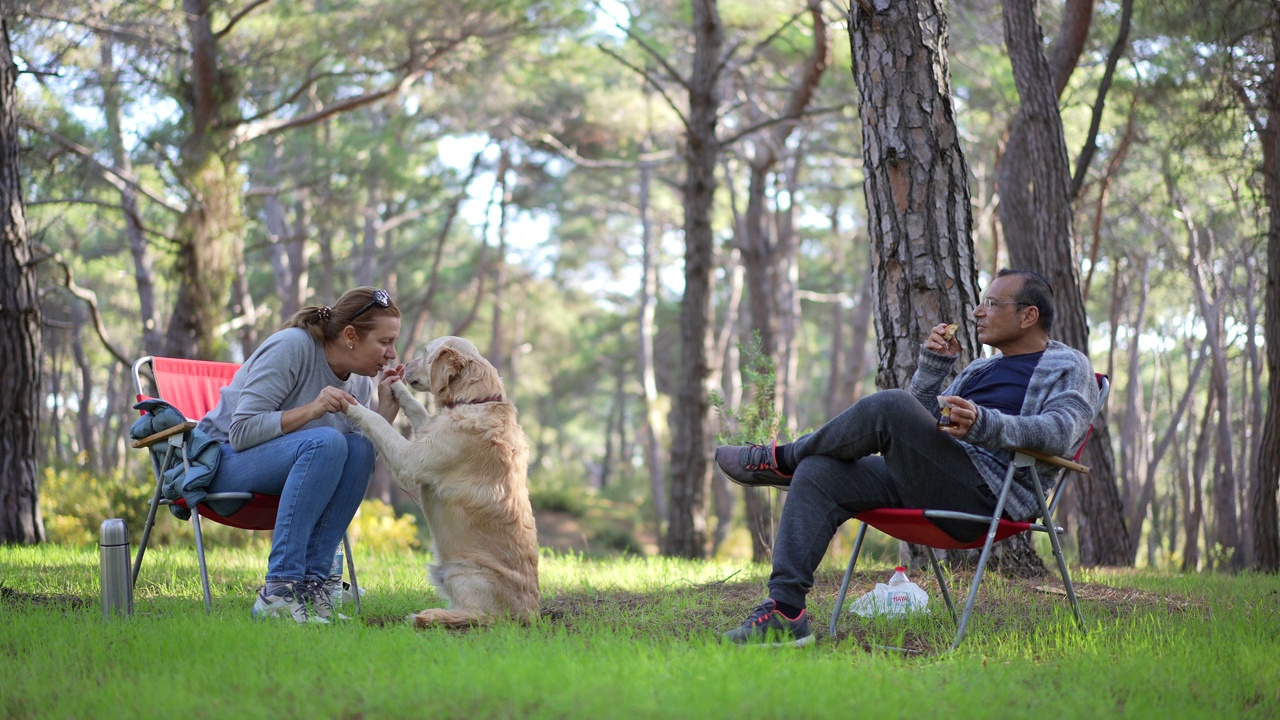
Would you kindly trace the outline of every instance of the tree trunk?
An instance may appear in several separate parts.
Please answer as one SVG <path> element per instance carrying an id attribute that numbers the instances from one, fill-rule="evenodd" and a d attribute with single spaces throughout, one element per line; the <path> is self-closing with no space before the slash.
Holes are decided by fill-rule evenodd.
<path id="1" fill-rule="evenodd" d="M 975 328 L 967 319 L 978 298 L 967 168 L 957 135 L 946 54 L 946 25 L 940 1 L 908 3 L 879 2 L 873 15 L 866 4 L 854 3 L 850 20 L 853 70 L 858 86 L 863 133 L 864 185 L 875 274 L 875 325 L 878 336 L 879 369 L 876 383 L 880 389 L 906 387 L 917 364 L 919 349 L 932 326 L 943 321 L 961 322 L 962 363 L 979 354 Z"/>
<path id="2" fill-rule="evenodd" d="M 32 544 L 46 540 L 40 510 L 36 467 L 40 398 L 41 315 L 37 290 L 37 274 L 27 229 L 19 163 L 20 151 L 17 123 L 16 79 L 18 72 L 11 53 L 7 18 L 0 16 L 0 123 L 0 235 L 4 240 L 0 252 L 0 346 L 5 347 L 0 364 L 0 471 L 0 543 Z"/>
<path id="3" fill-rule="evenodd" d="M 969 314 L 978 299 L 967 166 L 959 143 L 953 108 L 947 59 L 945 17 L 938 2 L 882 3 L 871 15 L 866 4 L 856 4 L 851 14 L 851 37 L 854 72 L 859 87 L 868 219 L 875 272 L 876 324 L 879 354 L 878 388 L 906 387 L 917 364 L 920 345 L 932 326 L 944 321 L 960 322 L 961 363 L 978 356 L 977 336 Z M 1025 536 L 998 545 L 991 561 L 994 568 L 1020 575 L 1041 575 L 1044 567 Z"/>
<path id="4" fill-rule="evenodd" d="M 1267 407 L 1250 501 L 1253 525 L 1252 565 L 1255 569 L 1274 573 L 1280 571 L 1280 514 L 1277 507 L 1277 494 L 1280 489 L 1280 67 L 1280 11 L 1273 2 L 1271 16 L 1271 76 L 1268 80 L 1266 128 L 1259 128 L 1263 147 L 1263 171 L 1265 192 L 1269 207 L 1267 238 L 1267 265 L 1264 320 L 1265 360 L 1268 378 Z"/>
<path id="5" fill-rule="evenodd" d="M 190 132 L 182 152 L 183 184 L 190 189 L 190 202 L 179 223 L 177 256 L 174 268 L 180 284 L 166 335 L 166 355 L 217 360 L 224 345 L 214 333 L 226 311 L 233 275 L 242 254 L 241 184 L 236 161 L 228 150 L 222 120 L 236 111 L 235 77 L 219 68 L 217 40 L 212 31 L 208 0 L 182 0 L 191 39 L 190 98 L 186 113 Z"/>
<path id="6" fill-rule="evenodd" d="M 1013 133 L 1025 137 L 1025 152 L 1011 153 L 1022 148 L 1007 148 L 1001 165 L 1020 165 L 1035 171 L 1034 176 L 1021 180 L 1008 180 L 1000 185 L 1000 211 L 1012 266 L 1035 270 L 1047 276 L 1056 291 L 1056 335 L 1071 346 L 1088 353 L 1088 329 L 1080 285 L 1078 261 L 1073 248 L 1073 223 L 1067 154 L 1051 69 L 1042 49 L 1044 43 L 1033 2 L 1008 2 L 1003 5 L 1006 40 L 1021 104 Z M 1093 470 L 1073 481 L 1080 560 L 1083 565 L 1126 565 L 1130 556 L 1122 504 L 1115 480 L 1109 432 L 1105 422 L 1097 422 L 1082 461 Z"/>
<path id="7" fill-rule="evenodd" d="M 119 189 L 126 231 L 134 263 L 134 275 L 142 325 L 143 348 L 146 354 L 156 355 L 161 352 L 163 339 L 159 331 L 151 253 L 144 236 L 134 187 L 124 182 Z M 125 174 L 132 175 L 131 158 L 125 150 L 121 126 L 121 99 L 118 74 L 115 69 L 113 53 L 114 43 L 109 35 L 103 35 L 101 54 L 104 112 L 113 165 Z"/>
<path id="8" fill-rule="evenodd" d="M 685 143 L 686 177 L 684 189 L 685 289 L 681 304 L 681 375 L 677 390 L 671 465 L 671 501 L 667 553 L 678 557 L 703 558 L 706 552 L 706 497 L 710 466 L 708 461 L 710 410 L 708 391 L 712 277 L 714 246 L 711 219 L 717 182 L 715 172 L 720 145 L 716 134 L 720 96 L 717 86 L 723 40 L 723 29 L 715 0 L 692 0 L 695 47 L 692 74 L 687 83 L 689 103 Z"/>
<path id="9" fill-rule="evenodd" d="M 665 418 L 659 409 L 654 360 L 655 319 L 657 302 L 658 274 L 657 249 L 651 219 L 650 194 L 653 170 L 651 165 L 643 162 L 639 169 L 638 209 L 641 227 L 642 263 L 642 280 L 638 324 L 638 351 L 637 372 L 641 381 L 642 445 L 653 502 L 654 528 L 661 553 L 665 535 L 665 523 L 667 516 L 667 499 L 663 468 L 662 449 L 666 428 Z M 642 140 L 641 155 L 649 151 L 649 137 Z"/>

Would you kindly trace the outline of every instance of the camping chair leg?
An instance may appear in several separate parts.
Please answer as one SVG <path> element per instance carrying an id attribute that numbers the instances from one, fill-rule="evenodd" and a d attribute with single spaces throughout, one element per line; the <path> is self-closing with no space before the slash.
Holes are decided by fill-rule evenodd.
<path id="1" fill-rule="evenodd" d="M 956 612 L 949 592 L 947 583 L 942 572 L 933 548 L 925 545 L 925 547 L 928 557 L 945 602 L 953 619 L 953 623 L 958 623 Z"/>
<path id="2" fill-rule="evenodd" d="M 140 540 L 132 571 L 132 585 L 136 586 L 151 531 L 155 523 L 155 519 L 162 495 L 162 484 L 163 480 L 161 468 L 168 466 L 175 448 L 171 446 L 167 449 L 164 462 L 159 464 L 154 455 L 150 454 L 156 481 L 156 488 L 152 498 Z"/>
<path id="3" fill-rule="evenodd" d="M 985 566 L 989 559 L 993 546 L 1000 520 L 1013 479 L 1013 475 L 1019 464 L 1018 460 L 1027 456 L 1016 454 L 1015 461 L 1010 464 L 1003 485 L 1002 490 L 992 515 L 992 519 L 968 595 L 965 607 L 959 622 L 956 636 L 950 649 L 955 650 L 963 640 L 976 598 Z M 1032 461 L 1027 457 L 1028 462 Z"/>
<path id="4" fill-rule="evenodd" d="M 348 575 L 350 579 L 350 586 L 356 609 L 358 615 L 361 611 L 361 601 L 354 563 L 351 552 L 351 545 L 349 539 L 349 534 L 344 532 L 342 540 L 347 565 Z"/>
<path id="5" fill-rule="evenodd" d="M 837 623 L 840 615 L 854 568 L 868 528 L 867 523 L 862 523 L 856 538 L 854 546 L 837 596 L 836 603 L 831 616 L 829 627 L 829 635 L 834 638 Z"/>
<path id="6" fill-rule="evenodd" d="M 1086 626 L 1070 576 L 1069 571 L 1061 547 L 1056 525 L 1045 502 L 1039 477 L 1033 465 L 1031 474 L 1041 509 L 1042 517 L 1050 539 L 1053 551 L 1067 595 L 1078 625 L 1083 634 L 1087 634 Z"/>
<path id="7" fill-rule="evenodd" d="M 202 535 L 199 513 L 197 508 L 192 508 L 191 520 L 193 525 L 197 549 L 199 567 L 201 578 L 205 606 L 207 614 L 211 614 L 211 594 L 204 549 Z"/>

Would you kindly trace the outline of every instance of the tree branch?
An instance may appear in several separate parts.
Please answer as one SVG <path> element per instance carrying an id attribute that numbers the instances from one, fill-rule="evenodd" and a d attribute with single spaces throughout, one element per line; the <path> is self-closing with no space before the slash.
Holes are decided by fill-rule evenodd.
<path id="1" fill-rule="evenodd" d="M 1116 40 L 1109 52 L 1104 73 L 1098 88 L 1097 98 L 1092 109 L 1090 125 L 1086 139 L 1076 162 L 1075 173 L 1071 180 L 1070 195 L 1072 199 L 1076 198 L 1083 184 L 1086 173 L 1096 150 L 1096 142 L 1107 94 L 1111 85 L 1115 69 L 1127 46 L 1127 40 L 1130 29 L 1133 6 L 1133 0 L 1123 0 L 1120 27 Z"/>
<path id="2" fill-rule="evenodd" d="M 43 205 L 72 204 L 91 205 L 121 211 L 133 220 L 143 232 L 176 243 L 176 238 L 155 230 L 148 228 L 136 211 L 126 207 L 122 204 L 90 199 L 78 198 L 56 198 L 43 200 L 28 201 L 25 206 L 29 208 Z"/>
<path id="3" fill-rule="evenodd" d="M 603 52 L 612 57 L 621 64 L 640 75 L 657 90 L 685 127 L 688 128 L 688 122 L 684 114 L 668 94 L 665 89 L 648 71 L 638 67 L 612 50 L 602 45 L 596 46 Z M 677 75 L 676 80 L 687 89 L 687 84 Z"/>
<path id="4" fill-rule="evenodd" d="M 214 37 L 220 39 L 225 35 L 242 19 L 258 7 L 272 1 L 270 0 L 253 0 L 247 6 L 230 18 L 226 26 L 218 32 L 214 33 Z"/>
<path id="5" fill-rule="evenodd" d="M 80 287 L 75 282 L 73 272 L 70 266 L 59 253 L 39 242 L 33 241 L 32 246 L 41 252 L 45 253 L 45 257 L 36 260 L 37 263 L 46 260 L 51 260 L 63 270 L 63 286 L 76 297 L 87 303 L 93 319 L 96 332 L 106 350 L 126 367 L 131 366 L 132 361 L 117 347 L 110 341 L 94 292 Z"/>
<path id="6" fill-rule="evenodd" d="M 185 213 L 185 208 L 172 205 L 168 200 L 142 186 L 136 178 L 116 168 L 105 165 L 93 157 L 92 150 L 73 141 L 28 119 L 19 119 L 20 124 L 47 137 L 87 161 L 100 171 L 106 181 L 118 189 L 123 189 L 122 185 L 130 188 L 150 199 L 166 209 L 177 214 Z"/>
<path id="7" fill-rule="evenodd" d="M 719 142 L 723 146 L 731 145 L 743 137 L 780 123 L 793 121 L 803 118 L 834 112 L 839 112 L 845 109 L 845 106 L 830 106 L 811 109 L 794 115 L 784 115 L 771 118 L 742 129 Z"/>

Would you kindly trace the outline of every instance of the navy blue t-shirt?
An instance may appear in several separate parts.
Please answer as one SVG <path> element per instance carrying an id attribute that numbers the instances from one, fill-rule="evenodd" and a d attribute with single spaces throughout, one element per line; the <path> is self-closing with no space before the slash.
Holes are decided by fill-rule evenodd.
<path id="1" fill-rule="evenodd" d="M 977 405 L 1011 415 L 1019 415 L 1030 379 L 1044 351 L 1034 353 L 1010 356 L 1002 356 L 976 372 L 969 378 L 956 394 Z"/>

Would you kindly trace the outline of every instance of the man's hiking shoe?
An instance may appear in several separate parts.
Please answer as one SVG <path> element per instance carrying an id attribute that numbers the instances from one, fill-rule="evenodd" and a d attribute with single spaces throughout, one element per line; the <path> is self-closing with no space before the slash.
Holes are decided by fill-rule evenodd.
<path id="1" fill-rule="evenodd" d="M 752 444 L 741 446 L 726 445 L 716 448 L 715 461 L 729 479 L 738 484 L 750 487 L 770 486 L 784 489 L 789 488 L 791 475 L 780 473 L 776 457 L 777 445 L 775 441 L 767 446 Z"/>
<path id="2" fill-rule="evenodd" d="M 815 641 L 809 627 L 807 610 L 802 610 L 799 616 L 794 620 L 787 618 L 778 610 L 774 599 L 766 599 L 762 604 L 756 607 L 746 621 L 739 627 L 725 633 L 721 637 L 722 641 L 728 643 L 769 647 L 802 647 Z"/>
<path id="3" fill-rule="evenodd" d="M 327 620 L 309 608 L 307 602 L 310 598 L 303 583 L 293 583 L 285 586 L 268 596 L 265 585 L 259 589 L 256 600 L 251 612 L 253 619 L 288 617 L 300 624 L 314 623 L 321 624 L 329 624 Z"/>

